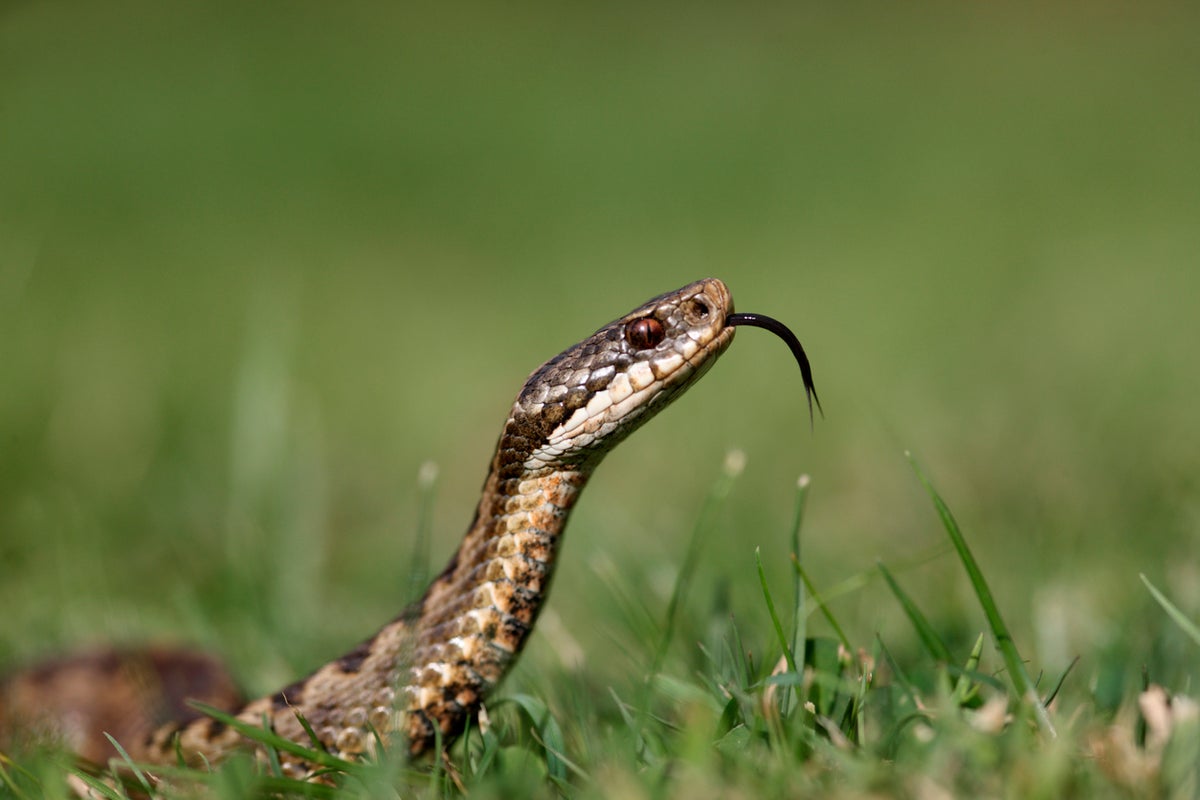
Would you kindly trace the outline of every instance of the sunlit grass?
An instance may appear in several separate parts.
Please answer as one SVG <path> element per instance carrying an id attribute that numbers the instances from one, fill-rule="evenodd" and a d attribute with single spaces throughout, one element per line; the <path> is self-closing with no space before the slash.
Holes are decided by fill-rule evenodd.
<path id="1" fill-rule="evenodd" d="M 1199 269 L 1200 165 L 1194 4 L 1078 8 L 1023 4 L 926 7 L 705 4 L 499 5 L 469 1 L 446 10 L 385 4 L 250 6 L 117 0 L 116 4 L 14 3 L 0 17 L 0 672 L 90 643 L 181 642 L 223 654 L 251 694 L 285 685 L 364 637 L 413 598 L 463 533 L 510 397 L 536 364 L 646 297 L 709 274 L 728 281 L 740 311 L 772 314 L 798 330 L 828 414 L 809 434 L 799 378 L 781 350 L 742 335 L 710 376 L 607 460 L 575 512 L 547 614 L 503 692 L 446 763 L 409 765 L 394 756 L 335 769 L 342 796 L 521 796 L 791 796 L 804 793 L 1031 796 L 1188 794 L 1200 600 Z M 0 795 L 66 796 L 62 758 L 23 754 L 0 762 Z M 192 779 L 229 798 L 280 790 L 270 766 L 244 758 Z M 916 451 L 937 492 L 927 493 L 901 454 Z M 747 455 L 736 481 L 719 465 L 734 447 Z"/>
<path id="2" fill-rule="evenodd" d="M 449 753 L 409 765 L 396 750 L 346 762 L 308 743 L 293 742 L 212 709 L 200 708 L 260 744 L 266 756 L 256 764 L 243 757 L 211 770 L 135 765 L 125 756 L 98 770 L 74 771 L 63 754 L 27 755 L 0 762 L 0 791 L 13 797 L 60 796 L 68 773 L 107 798 L 190 796 L 199 785 L 216 797 L 270 797 L 489 796 L 602 797 L 617 791 L 634 796 L 720 795 L 731 789 L 773 798 L 833 789 L 853 797 L 878 792 L 903 795 L 945 792 L 959 796 L 1062 797 L 1125 796 L 1125 792 L 1186 796 L 1200 784 L 1200 763 L 1192 758 L 1200 744 L 1200 706 L 1186 696 L 1130 688 L 1115 719 L 1095 707 L 1084 677 L 1069 671 L 1048 682 L 1041 666 L 1022 658 L 962 529 L 928 478 L 919 472 L 977 598 L 984 626 L 968 653 L 956 654 L 885 565 L 878 568 L 914 630 L 879 630 L 871 641 L 851 642 L 818 635 L 790 639 L 785 629 L 809 630 L 822 613 L 833 631 L 843 628 L 816 592 L 800 591 L 790 608 L 778 605 L 759 558 L 760 602 L 748 619 L 704 616 L 693 589 L 694 567 L 680 569 L 669 602 L 661 608 L 651 637 L 627 628 L 620 635 L 645 668 L 622 687 L 589 685 L 565 674 L 541 674 L 534 692 L 502 690 L 489 704 L 485 725 L 474 725 Z M 703 559 L 703 540 L 721 533 L 713 517 L 737 486 L 741 455 L 730 457 L 695 524 L 689 558 Z M 280 750 L 316 764 L 319 783 L 285 778 L 279 768 Z M 916 632 L 924 655 L 898 662 L 888 644 L 908 639 Z M 798 486 L 796 525 L 792 540 L 797 545 L 809 481 Z M 704 640 L 679 641 L 673 629 L 708 630 Z M 757 640 L 746 640 L 743 628 L 769 632 Z M 692 651 L 699 657 L 667 658 L 667 652 Z M 1178 611 L 1149 586 L 1169 614 Z"/>

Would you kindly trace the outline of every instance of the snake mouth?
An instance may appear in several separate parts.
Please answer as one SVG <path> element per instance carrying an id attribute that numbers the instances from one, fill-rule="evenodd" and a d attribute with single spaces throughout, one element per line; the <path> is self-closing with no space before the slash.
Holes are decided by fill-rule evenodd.
<path id="1" fill-rule="evenodd" d="M 780 321 L 766 315 L 751 313 L 729 313 L 725 319 L 725 326 L 730 327 L 744 326 L 762 328 L 779 336 L 789 347 L 799 366 L 805 388 L 811 424 L 813 420 L 813 404 L 823 417 L 823 411 L 814 385 L 811 367 L 803 347 L 792 330 Z"/>

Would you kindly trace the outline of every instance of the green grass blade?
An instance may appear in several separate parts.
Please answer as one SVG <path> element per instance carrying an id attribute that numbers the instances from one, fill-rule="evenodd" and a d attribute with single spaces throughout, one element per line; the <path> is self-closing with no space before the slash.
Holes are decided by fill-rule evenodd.
<path id="1" fill-rule="evenodd" d="M 738 671 L 739 685 L 744 686 L 749 685 L 755 672 L 750 652 L 746 647 L 736 617 L 732 617 L 730 622 L 733 641 L 730 652 L 730 661 Z"/>
<path id="2" fill-rule="evenodd" d="M 762 563 L 760 548 L 756 547 L 755 554 L 757 571 L 763 595 L 772 624 L 790 672 L 794 673 L 798 671 L 791 647 L 788 642 L 771 595 Z"/>
<path id="3" fill-rule="evenodd" d="M 977 695 L 972 682 L 976 674 L 981 659 L 984 639 L 982 632 L 977 638 L 968 657 L 966 664 L 959 673 L 952 696 L 955 704 L 961 707 L 966 705 Z M 947 663 L 948 674 L 954 674 L 948 670 L 951 665 Z"/>
<path id="4" fill-rule="evenodd" d="M 807 590 L 827 621 L 833 629 L 839 641 L 849 652 L 853 651 L 850 641 L 815 587 L 798 560 L 793 559 L 793 567 L 802 579 Z"/>
<path id="5" fill-rule="evenodd" d="M 420 466 L 417 481 L 417 517 L 415 534 L 409 564 L 409 599 L 418 598 L 430 575 L 429 562 L 430 543 L 432 538 L 432 514 L 439 470 L 435 462 L 425 462 Z"/>
<path id="6" fill-rule="evenodd" d="M 877 632 L 876 640 L 879 650 L 892 672 L 895 681 L 907 696 L 914 707 L 920 708 L 922 704 L 919 691 L 915 685 L 908 677 L 905 671 L 891 653 L 879 634 Z"/>
<path id="7" fill-rule="evenodd" d="M 865 716 L 862 712 L 871 683 L 871 679 L 868 671 L 864 670 L 860 672 L 855 691 L 849 695 L 849 699 L 839 724 L 839 728 L 849 741 L 857 745 L 865 741 L 866 732 L 865 723 Z"/>
<path id="8" fill-rule="evenodd" d="M 525 694 L 516 694 L 505 698 L 495 705 L 511 703 L 517 706 L 530 722 L 534 735 L 543 748 L 547 773 L 553 778 L 564 781 L 567 779 L 567 766 L 560 758 L 559 754 L 565 751 L 565 742 L 561 728 L 543 701 L 531 695 Z"/>
<path id="9" fill-rule="evenodd" d="M 1139 577 L 1154 598 L 1173 620 L 1196 644 L 1200 645 L 1200 626 L 1186 617 L 1182 611 L 1176 606 L 1152 584 L 1144 574 L 1139 573 Z"/>
<path id="10" fill-rule="evenodd" d="M 1017 694 L 1030 704 L 1041 728 L 1053 737 L 1057 735 L 1007 627 L 982 572 L 950 510 L 921 469 L 913 455 L 906 452 L 912 468 L 930 496 L 946 531 L 962 563 L 986 617 L 996 646 L 1001 653 Z"/>
<path id="11" fill-rule="evenodd" d="M 486 774 L 491 768 L 500 750 L 500 742 L 498 737 L 493 730 L 486 733 L 481 733 L 482 751 L 478 757 L 478 761 L 474 766 L 474 776 L 478 777 Z"/>
<path id="12" fill-rule="evenodd" d="M 801 475 L 797 481 L 795 507 L 791 529 L 791 553 L 798 562 L 801 558 L 800 535 L 811 481 L 808 475 Z M 791 648 L 794 655 L 798 648 L 804 644 L 806 634 L 805 627 L 806 618 L 804 612 L 804 588 L 801 576 L 797 573 L 793 575 L 793 607 L 794 615 Z M 804 662 L 802 653 L 798 661 Z"/>
<path id="13" fill-rule="evenodd" d="M 950 663 L 952 659 L 950 651 L 912 599 L 900 586 L 883 562 L 879 560 L 877 567 L 893 593 L 899 601 L 903 609 L 915 628 L 924 646 L 934 660 L 946 664 Z"/>
<path id="14" fill-rule="evenodd" d="M 296 718 L 308 737 L 313 748 L 328 752 L 321 742 L 305 716 L 297 711 Z M 268 726 L 269 722 L 267 715 L 264 714 L 264 729 Z"/>
<path id="15" fill-rule="evenodd" d="M 17 782 L 9 772 L 9 765 L 18 770 L 28 778 L 33 779 L 36 784 L 38 782 L 35 777 L 27 770 L 14 763 L 2 752 L 0 752 L 0 784 L 7 788 L 11 795 L 19 800 L 29 800 L 29 796 L 21 789 Z"/>
<path id="16" fill-rule="evenodd" d="M 434 748 L 432 758 L 433 763 L 430 776 L 430 785 L 434 787 L 439 787 L 442 783 L 445 751 L 444 746 L 443 734 L 439 725 L 433 724 L 434 742 Z M 440 793 L 445 796 L 444 788 Z"/>
<path id="17" fill-rule="evenodd" d="M 273 776 L 264 776 L 256 780 L 255 787 L 268 795 L 299 796 L 321 798 L 334 798 L 341 792 L 337 787 L 290 778 Z"/>
<path id="18" fill-rule="evenodd" d="M 1043 702 L 1046 706 L 1050 705 L 1059 693 L 1067 678 L 1074 668 L 1080 662 L 1080 656 L 1075 656 L 1059 678 L 1052 690 L 1048 693 Z"/>
<path id="19" fill-rule="evenodd" d="M 1138 709 L 1137 722 L 1135 728 L 1135 742 L 1138 748 L 1143 749 L 1146 747 L 1146 741 L 1148 733 L 1148 727 L 1146 719 L 1139 702 Z M 1141 692 L 1145 692 L 1149 690 L 1150 684 L 1149 672 L 1147 667 L 1143 664 L 1141 672 Z"/>
<path id="20" fill-rule="evenodd" d="M 591 781 L 590 775 L 577 764 L 568 758 L 562 750 L 548 744 L 542 737 L 539 730 L 535 728 L 531 731 L 531 735 L 537 743 L 545 749 L 548 755 L 552 754 L 564 768 L 563 775 L 550 774 L 550 778 L 560 785 L 568 785 L 565 776 L 565 770 L 569 770 L 585 781 Z M 561 730 L 557 733 L 561 741 Z M 562 743 L 560 740 L 560 748 Z"/>
<path id="21" fill-rule="evenodd" d="M 756 547 L 755 552 L 756 566 L 762 592 L 773 627 L 787 665 L 789 674 L 796 676 L 800 676 L 792 647 L 788 641 L 771 595 L 762 562 L 760 548 Z M 780 720 L 786 717 L 792 691 L 799 693 L 800 689 L 796 686 L 788 685 L 783 688 L 778 701 L 778 711 Z"/>
<path id="22" fill-rule="evenodd" d="M 804 651 L 807 635 L 807 616 L 805 612 L 805 591 L 801 576 L 793 570 L 792 582 L 793 586 L 793 611 L 791 647 L 792 659 L 789 663 L 804 663 L 805 655 Z M 800 533 L 807 504 L 810 482 L 809 475 L 803 474 L 797 479 L 795 504 L 791 532 L 791 555 L 798 563 L 801 557 Z M 790 694 L 785 693 L 781 702 L 781 714 L 786 717 L 789 711 Z"/>
<path id="23" fill-rule="evenodd" d="M 128 800 L 128 795 L 119 793 L 101 779 L 87 773 L 75 772 L 75 776 L 85 783 L 98 796 L 109 798 L 109 800 Z"/>
<path id="24" fill-rule="evenodd" d="M 108 733 L 104 731 L 103 735 L 116 750 L 124 764 L 136 778 L 143 790 L 148 794 L 152 794 L 152 790 L 150 782 L 144 773 L 133 761 L 121 744 L 112 736 Z"/>
<path id="25" fill-rule="evenodd" d="M 648 745 L 642 730 L 633 716 L 628 707 L 612 687 L 609 687 L 609 692 L 615 703 L 619 714 L 624 722 L 634 741 L 634 751 L 643 759 L 648 758 Z"/>
<path id="26" fill-rule="evenodd" d="M 951 676 L 977 684 L 989 686 L 998 692 L 1005 692 L 1008 686 L 1002 681 L 992 675 L 973 669 L 961 667 L 953 664 L 945 665 L 946 672 Z M 962 699 L 969 700 L 975 695 L 974 687 L 969 687 L 968 696 Z M 960 699 L 957 690 L 954 698 L 957 703 Z"/>
<path id="27" fill-rule="evenodd" d="M 347 772 L 355 770 L 358 765 L 341 759 L 326 752 L 305 747 L 272 731 L 256 725 L 247 723 L 230 714 L 200 702 L 192 701 L 188 704 L 205 715 L 211 717 L 238 731 L 242 736 L 267 746 L 299 757 L 310 763 L 335 770 Z"/>
<path id="28" fill-rule="evenodd" d="M 726 457 L 721 474 L 713 485 L 700 510 L 686 554 L 675 583 L 668 605 L 664 629 L 647 678 L 648 683 L 660 670 L 675 631 L 679 610 L 684 605 L 693 575 L 696 569 L 705 536 L 712 524 L 712 518 L 728 494 L 734 482 L 744 469 L 745 455 L 739 451 L 732 451 Z"/>
<path id="29" fill-rule="evenodd" d="M 283 777 L 282 765 L 279 758 L 278 750 L 273 747 L 264 747 L 271 774 L 277 777 Z M 271 722 L 268 714 L 264 712 L 261 716 L 262 727 L 267 730 L 270 726 Z M 303 719 L 301 715 L 297 714 L 298 718 Z"/>

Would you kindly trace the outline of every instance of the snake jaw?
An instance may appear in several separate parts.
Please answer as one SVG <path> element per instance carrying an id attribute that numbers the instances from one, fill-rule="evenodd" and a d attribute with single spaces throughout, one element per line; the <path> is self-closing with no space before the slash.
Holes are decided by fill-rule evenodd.
<path id="1" fill-rule="evenodd" d="M 500 447 L 509 446 L 506 456 L 520 454 L 523 470 L 539 470 L 567 467 L 593 469 L 603 455 L 699 378 L 732 341 L 733 329 L 725 323 L 732 306 L 731 294 L 720 280 L 706 279 L 653 298 L 547 362 L 530 376 L 513 407 Z"/>

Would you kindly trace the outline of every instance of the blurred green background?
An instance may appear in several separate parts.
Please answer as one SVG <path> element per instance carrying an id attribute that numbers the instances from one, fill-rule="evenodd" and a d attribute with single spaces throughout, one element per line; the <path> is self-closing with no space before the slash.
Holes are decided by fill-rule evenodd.
<path id="1" fill-rule="evenodd" d="M 1082 655 L 1079 684 L 1127 683 L 1143 662 L 1163 682 L 1194 673 L 1195 655 L 1137 581 L 1143 571 L 1194 617 L 1200 614 L 1200 258 L 1200 13 L 1185 4 L 719 4 L 54 3 L 8 2 L 0 10 L 0 667 L 90 641 L 195 641 L 224 651 L 251 688 L 267 690 L 363 638 L 407 601 L 421 464 L 440 467 L 432 509 L 435 563 L 451 552 L 468 520 L 501 422 L 525 375 L 545 359 L 650 296 L 711 274 L 729 283 L 739 307 L 788 321 L 808 348 L 827 415 L 810 434 L 799 375 L 779 341 L 749 329 L 702 384 L 607 460 L 575 513 L 547 625 L 518 674 L 582 649 L 596 685 L 630 669 L 612 575 L 660 618 L 700 505 L 730 448 L 749 457 L 702 557 L 694 607 L 726 605 L 766 638 L 753 562 L 759 546 L 781 596 L 789 582 L 787 533 L 797 475 L 813 476 L 802 558 L 822 586 L 831 587 L 885 560 L 950 638 L 968 642 L 983 625 L 931 507 L 901 454 L 911 448 L 956 512 L 1028 657 L 1050 672 Z M 857 642 L 881 631 L 895 652 L 917 652 L 907 621 L 875 580 L 834 602 Z"/>

